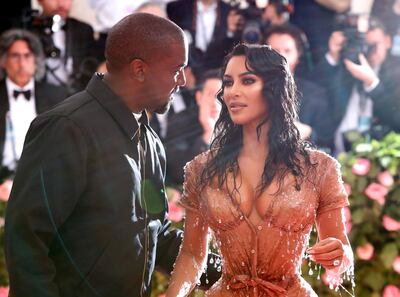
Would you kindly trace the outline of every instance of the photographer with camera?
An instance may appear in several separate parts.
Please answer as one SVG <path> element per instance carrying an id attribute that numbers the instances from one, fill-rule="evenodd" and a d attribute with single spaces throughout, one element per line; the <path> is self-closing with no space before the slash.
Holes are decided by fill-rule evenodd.
<path id="1" fill-rule="evenodd" d="M 40 37 L 46 57 L 46 80 L 51 83 L 64 86 L 72 94 L 83 89 L 94 72 L 99 62 L 97 56 L 103 55 L 98 47 L 94 39 L 94 32 L 90 25 L 69 17 L 71 6 L 73 0 L 38 0 L 38 4 L 41 6 L 42 10 L 41 14 L 33 11 L 27 21 L 26 27 L 35 33 Z"/>
<path id="2" fill-rule="evenodd" d="M 391 39 L 381 22 L 376 19 L 370 19 L 368 23 L 369 27 L 364 35 L 359 31 L 355 34 L 350 34 L 354 28 L 345 28 L 341 31 L 333 32 L 329 40 L 329 50 L 325 57 L 317 67 L 314 77 L 321 79 L 320 83 L 324 84 L 329 92 L 336 130 L 335 137 L 335 148 L 337 153 L 350 149 L 352 134 L 357 133 L 366 133 L 375 138 L 380 138 L 390 131 L 400 131 L 400 78 L 397 72 L 400 66 L 400 61 L 396 58 L 389 56 L 389 51 L 391 47 Z M 353 22 L 348 23 L 351 27 Z"/>

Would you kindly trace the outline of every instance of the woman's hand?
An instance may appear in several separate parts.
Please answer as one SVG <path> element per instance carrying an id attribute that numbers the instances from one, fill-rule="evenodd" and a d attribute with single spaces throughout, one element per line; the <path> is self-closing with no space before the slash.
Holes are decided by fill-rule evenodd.
<path id="1" fill-rule="evenodd" d="M 334 269 L 339 267 L 342 263 L 345 252 L 345 247 L 341 240 L 333 237 L 329 237 L 322 240 L 306 251 L 310 255 L 310 259 L 322 265 L 326 269 Z"/>

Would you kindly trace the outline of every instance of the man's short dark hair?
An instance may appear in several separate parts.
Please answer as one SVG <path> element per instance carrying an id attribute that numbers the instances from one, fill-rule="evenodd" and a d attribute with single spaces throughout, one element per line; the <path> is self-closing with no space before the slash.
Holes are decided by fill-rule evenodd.
<path id="1" fill-rule="evenodd" d="M 197 90 L 201 91 L 203 88 L 206 81 L 210 79 L 215 79 L 222 80 L 221 75 L 221 69 L 217 68 L 219 69 L 210 69 L 204 72 L 199 76 L 198 81 L 196 88 Z"/>
<path id="2" fill-rule="evenodd" d="M 42 79 L 45 73 L 45 60 L 42 45 L 39 38 L 35 34 L 23 29 L 11 29 L 2 33 L 0 37 L 0 61 L 4 61 L 6 59 L 8 51 L 13 44 L 17 41 L 21 40 L 26 42 L 28 47 L 35 57 L 36 65 L 35 79 L 38 80 Z M 6 75 L 5 70 L 0 67 L 0 79 L 3 79 Z"/>
<path id="3" fill-rule="evenodd" d="M 308 42 L 303 40 L 303 38 L 306 38 L 303 32 L 297 27 L 293 25 L 287 24 L 283 25 L 275 25 L 266 30 L 265 34 L 265 39 L 264 39 L 268 44 L 268 39 L 273 35 L 275 34 L 280 35 L 288 35 L 292 37 L 295 42 L 296 48 L 300 57 L 304 52 L 304 42 Z"/>
<path id="4" fill-rule="evenodd" d="M 166 19 L 146 13 L 134 13 L 124 18 L 111 28 L 106 41 L 105 55 L 107 62 L 107 67 L 110 72 L 117 70 L 126 65 L 136 58 L 149 62 L 153 61 L 168 49 L 171 44 L 182 42 L 184 41 L 184 33 L 176 24 Z"/>

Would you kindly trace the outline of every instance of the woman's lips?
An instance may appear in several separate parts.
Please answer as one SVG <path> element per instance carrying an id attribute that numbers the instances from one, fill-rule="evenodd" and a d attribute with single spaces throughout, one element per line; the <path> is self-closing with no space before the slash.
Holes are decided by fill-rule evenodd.
<path id="1" fill-rule="evenodd" d="M 234 103 L 229 104 L 229 108 L 232 112 L 236 112 L 241 110 L 245 108 L 246 106 L 247 108 L 247 105 L 243 103 L 238 102 L 234 102 Z"/>

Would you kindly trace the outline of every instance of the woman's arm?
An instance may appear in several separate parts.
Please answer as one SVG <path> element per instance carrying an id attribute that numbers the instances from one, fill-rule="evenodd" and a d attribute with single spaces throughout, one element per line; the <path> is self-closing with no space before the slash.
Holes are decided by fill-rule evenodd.
<path id="1" fill-rule="evenodd" d="M 198 281 L 203 271 L 207 257 L 208 239 L 208 226 L 197 212 L 191 211 L 187 209 L 185 223 L 184 236 L 180 252 L 175 263 L 175 267 L 172 275 L 166 295 L 168 297 L 175 297 L 188 296 Z"/>
<path id="2" fill-rule="evenodd" d="M 339 274 L 344 272 L 352 266 L 353 262 L 353 254 L 346 232 L 345 225 L 344 208 L 339 208 L 324 212 L 318 215 L 316 221 L 320 241 L 307 251 L 311 257 L 311 259 L 320 264 L 329 270 L 333 270 Z"/>

